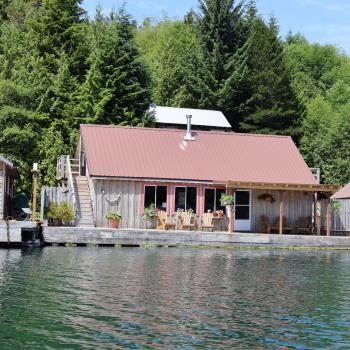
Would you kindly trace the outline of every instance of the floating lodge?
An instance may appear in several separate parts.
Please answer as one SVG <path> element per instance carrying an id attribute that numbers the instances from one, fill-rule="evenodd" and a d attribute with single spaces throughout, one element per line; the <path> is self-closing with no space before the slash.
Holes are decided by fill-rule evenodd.
<path id="1" fill-rule="evenodd" d="M 108 212 L 119 211 L 122 217 L 120 229 L 140 229 L 145 227 L 144 209 L 153 202 L 158 210 L 167 213 L 167 222 L 180 229 L 179 211 L 192 211 L 194 229 L 202 230 L 205 212 L 225 212 L 226 208 L 220 204 L 221 193 L 228 193 L 234 196 L 234 215 L 231 231 L 238 232 L 311 234 L 319 219 L 318 234 L 331 234 L 331 195 L 338 190 L 337 186 L 319 184 L 317 177 L 305 162 L 291 138 L 284 136 L 241 134 L 228 131 L 228 123 L 223 121 L 221 112 L 178 109 L 156 108 L 155 115 L 161 115 L 158 128 L 143 128 L 97 125 L 80 125 L 80 136 L 74 159 L 64 155 L 58 159 L 57 178 L 63 186 L 57 191 L 49 188 L 43 189 L 43 216 L 53 197 L 73 202 L 77 212 L 76 226 L 106 228 L 109 224 L 105 216 Z M 225 218 L 214 218 L 214 231 L 227 231 L 228 213 Z M 193 126 L 191 115 L 196 111 L 196 122 Z M 163 117 L 166 112 L 174 116 L 167 120 Z M 201 113 L 204 126 L 200 127 Z"/>
<path id="2" fill-rule="evenodd" d="M 51 228 L 56 232 L 70 232 L 74 235 L 80 233 L 93 235 L 97 232 L 110 237 L 109 222 L 106 218 L 107 212 L 120 212 L 122 217 L 117 232 L 138 232 L 142 235 L 161 233 L 146 224 L 144 210 L 154 203 L 158 216 L 162 213 L 162 225 L 158 225 L 158 229 L 172 229 L 165 234 L 170 237 L 189 230 L 202 232 L 202 239 L 207 230 L 225 234 L 234 232 L 241 237 L 253 237 L 253 233 L 273 237 L 277 235 L 313 235 L 317 236 L 348 235 L 350 227 L 345 223 L 350 213 L 332 210 L 332 200 L 336 199 L 338 186 L 319 184 L 319 173 L 308 167 L 291 138 L 285 136 L 244 134 L 232 132 L 226 119 L 221 112 L 152 106 L 157 124 L 157 128 L 144 128 L 98 125 L 81 125 L 79 139 L 74 157 L 63 155 L 57 159 L 57 187 L 43 187 L 41 195 L 41 218 L 47 221 L 47 212 L 51 203 L 70 202 L 76 212 L 76 218 L 69 229 Z M 234 207 L 223 206 L 220 200 L 222 193 L 233 195 Z M 8 160 L 1 174 L 11 174 L 12 165 Z M 183 213 L 190 213 L 190 222 L 185 223 Z"/>

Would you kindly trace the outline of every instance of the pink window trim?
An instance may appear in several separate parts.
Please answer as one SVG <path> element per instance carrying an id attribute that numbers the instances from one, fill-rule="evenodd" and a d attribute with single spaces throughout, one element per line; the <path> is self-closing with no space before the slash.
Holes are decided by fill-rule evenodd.
<path id="1" fill-rule="evenodd" d="M 167 183 L 160 183 L 154 182 L 150 182 L 148 183 L 143 183 L 142 187 L 141 188 L 141 213 L 143 216 L 144 212 L 144 206 L 145 188 L 147 186 L 160 186 L 167 187 L 167 212 L 168 216 L 170 214 L 170 210 L 171 190 L 171 185 Z"/>

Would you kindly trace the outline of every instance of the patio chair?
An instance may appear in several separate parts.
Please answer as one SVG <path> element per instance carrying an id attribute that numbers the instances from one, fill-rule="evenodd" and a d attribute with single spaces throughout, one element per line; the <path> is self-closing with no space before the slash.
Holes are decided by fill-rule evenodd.
<path id="1" fill-rule="evenodd" d="M 308 234 L 311 235 L 312 231 L 311 217 L 299 217 L 296 223 L 295 231 L 296 233 L 303 232 Z"/>
<path id="2" fill-rule="evenodd" d="M 193 227 L 193 230 L 196 226 L 196 225 L 193 221 L 192 223 L 193 216 L 191 212 L 184 212 L 181 214 L 182 228 L 186 230 L 187 228 L 190 231 Z"/>
<path id="3" fill-rule="evenodd" d="M 202 229 L 208 229 L 212 231 L 213 231 L 214 227 L 213 220 L 213 214 L 211 213 L 204 213 L 202 217 Z"/>
<path id="4" fill-rule="evenodd" d="M 157 230 L 162 230 L 175 229 L 176 225 L 175 223 L 169 223 L 167 213 L 164 211 L 161 211 L 157 212 Z"/>
<path id="5" fill-rule="evenodd" d="M 287 224 L 287 220 L 285 216 L 283 216 L 283 233 L 289 233 L 294 231 L 294 227 L 288 226 Z M 278 217 L 276 221 L 275 227 L 274 227 L 271 229 L 277 232 L 275 233 L 279 233 L 279 227 L 280 217 Z"/>
<path id="6" fill-rule="evenodd" d="M 270 234 L 272 228 L 268 217 L 264 215 L 261 215 L 260 218 L 260 230 L 263 234 L 264 233 Z"/>

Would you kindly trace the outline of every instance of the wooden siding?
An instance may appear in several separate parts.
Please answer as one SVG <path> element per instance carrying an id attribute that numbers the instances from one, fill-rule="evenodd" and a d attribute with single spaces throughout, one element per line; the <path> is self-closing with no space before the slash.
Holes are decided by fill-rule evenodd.
<path id="1" fill-rule="evenodd" d="M 252 190 L 252 197 L 251 201 L 252 205 L 252 232 L 260 232 L 260 216 L 265 214 L 269 219 L 270 223 L 275 224 L 279 214 L 279 207 L 280 191 Z M 284 215 L 286 218 L 285 226 L 294 226 L 299 217 L 312 217 L 313 197 L 312 193 L 296 191 L 284 191 Z M 266 193 L 271 195 L 274 198 L 275 202 L 271 203 L 268 201 L 258 199 L 259 196 Z"/>
<path id="2" fill-rule="evenodd" d="M 3 218 L 4 212 L 4 169 L 3 164 L 4 163 L 0 162 L 0 220 L 4 219 Z"/>
<path id="3" fill-rule="evenodd" d="M 64 201 L 65 201 L 72 204 L 73 202 L 71 193 L 69 189 L 65 187 L 53 187 L 43 186 L 41 190 L 41 212 L 40 210 L 41 216 L 40 214 L 41 219 L 47 219 L 47 212 L 49 207 L 51 203 L 56 203 L 58 204 Z"/>
<path id="4" fill-rule="evenodd" d="M 338 232 L 350 232 L 350 199 L 338 199 L 340 200 L 335 201 L 340 203 L 340 208 L 332 211 L 332 230 Z"/>
<path id="5" fill-rule="evenodd" d="M 120 211 L 122 218 L 120 225 L 121 228 L 142 228 L 142 214 L 141 199 L 142 195 L 141 190 L 142 186 L 141 182 L 129 181 L 99 180 L 92 180 L 93 188 L 90 192 L 93 196 L 92 200 L 93 204 L 95 220 L 97 227 L 108 227 L 108 222 L 105 218 L 105 214 L 110 211 Z M 120 195 L 120 200 L 118 204 L 118 198 Z"/>
<path id="6" fill-rule="evenodd" d="M 94 214 L 97 227 L 108 227 L 108 223 L 104 216 L 109 211 L 120 211 L 122 216 L 121 228 L 143 228 L 142 212 L 143 206 L 142 199 L 143 187 L 146 183 L 133 181 L 103 180 L 98 180 L 94 179 L 90 183 Z M 251 232 L 260 232 L 260 216 L 264 215 L 268 216 L 271 223 L 275 223 L 279 214 L 279 191 L 251 190 L 251 215 L 252 221 Z M 313 197 L 312 193 L 296 191 L 286 191 L 284 194 L 284 208 L 287 221 L 284 225 L 290 225 L 294 226 L 299 217 L 312 216 L 312 209 Z M 197 187 L 198 194 L 197 195 L 198 220 L 200 223 L 202 213 L 204 206 L 204 189 L 211 186 L 203 185 L 191 185 Z M 167 184 L 168 188 L 168 213 L 172 214 L 176 209 L 174 206 L 174 189 L 177 184 Z M 258 199 L 259 195 L 269 193 L 276 201 L 273 203 Z M 117 201 L 118 196 L 120 196 L 120 201 L 118 205 Z"/>

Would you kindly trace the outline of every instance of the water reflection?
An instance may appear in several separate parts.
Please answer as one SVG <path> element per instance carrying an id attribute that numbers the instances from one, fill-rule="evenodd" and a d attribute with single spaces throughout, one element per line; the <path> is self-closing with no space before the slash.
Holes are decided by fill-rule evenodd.
<path id="1" fill-rule="evenodd" d="M 245 251 L 187 249 L 70 248 L 46 248 L 42 250 L 25 251 L 17 250 L 0 250 L 0 349 L 40 349 L 44 348 L 89 349 L 207 349 L 282 349 L 293 348 L 297 349 L 350 348 L 350 306 L 348 299 L 350 288 L 350 253 L 344 252 Z"/>

